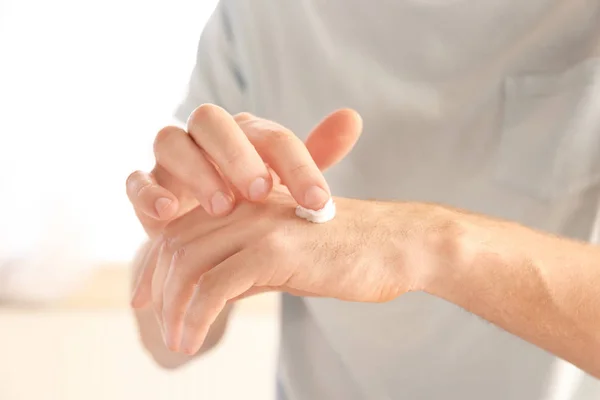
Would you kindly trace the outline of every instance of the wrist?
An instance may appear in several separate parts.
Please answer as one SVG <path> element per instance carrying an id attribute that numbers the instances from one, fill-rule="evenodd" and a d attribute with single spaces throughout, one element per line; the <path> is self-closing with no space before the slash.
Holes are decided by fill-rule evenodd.
<path id="1" fill-rule="evenodd" d="M 442 206 L 437 206 L 434 212 L 432 234 L 426 236 L 424 250 L 432 261 L 426 276 L 421 276 L 419 290 L 462 306 L 469 304 L 477 299 L 482 294 L 478 291 L 487 286 L 487 276 L 485 270 L 478 267 L 483 261 L 487 265 L 501 265 L 506 263 L 507 251 L 496 246 L 492 248 L 491 243 L 496 241 L 490 239 L 498 222 L 466 211 Z"/>
<path id="2" fill-rule="evenodd" d="M 445 297 L 443 292 L 450 289 L 450 283 L 456 281 L 466 265 L 471 249 L 470 232 L 465 214 L 457 210 L 436 204 L 419 204 L 417 213 L 417 229 L 414 230 L 416 238 L 412 238 L 416 244 L 410 263 L 413 265 L 411 273 L 412 279 L 411 291 L 420 291 L 441 297 Z"/>

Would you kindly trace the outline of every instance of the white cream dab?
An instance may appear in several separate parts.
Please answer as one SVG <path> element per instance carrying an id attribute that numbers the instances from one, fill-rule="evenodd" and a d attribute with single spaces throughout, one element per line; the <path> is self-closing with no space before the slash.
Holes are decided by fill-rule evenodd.
<path id="1" fill-rule="evenodd" d="M 323 223 L 327 222 L 331 220 L 335 217 L 336 213 L 336 207 L 334 202 L 332 198 L 330 198 L 322 209 L 316 211 L 314 210 L 307 209 L 301 206 L 297 206 L 295 213 L 298 217 L 302 218 L 314 223 Z"/>

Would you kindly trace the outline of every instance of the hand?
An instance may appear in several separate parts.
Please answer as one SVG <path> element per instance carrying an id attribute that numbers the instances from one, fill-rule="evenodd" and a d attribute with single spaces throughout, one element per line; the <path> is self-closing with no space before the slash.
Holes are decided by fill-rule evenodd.
<path id="1" fill-rule="evenodd" d="M 340 110 L 330 115 L 317 126 L 304 144 L 289 130 L 273 122 L 244 113 L 232 116 L 221 108 L 210 104 L 199 106 L 191 115 L 187 125 L 187 132 L 177 127 L 167 127 L 161 130 L 156 137 L 154 145 L 156 164 L 151 174 L 138 171 L 131 174 L 127 180 L 127 192 L 139 219 L 150 238 L 155 238 L 169 222 L 199 206 L 212 215 L 227 215 L 233 208 L 236 200 L 262 201 L 268 196 L 273 184 L 267 165 L 285 182 L 298 204 L 311 209 L 320 209 L 330 197 L 329 189 L 321 172 L 341 159 L 355 143 L 362 129 L 362 123 L 357 113 L 351 110 Z"/>
<path id="2" fill-rule="evenodd" d="M 390 300 L 407 291 L 418 287 L 420 275 L 426 271 L 422 249 L 423 238 L 429 231 L 430 209 L 423 205 L 404 205 L 337 198 L 338 216 L 326 224 L 313 224 L 294 216 L 295 201 L 283 186 L 276 187 L 265 203 L 259 204 L 247 202 L 239 205 L 231 215 L 223 218 L 213 218 L 200 208 L 196 209 L 168 226 L 164 231 L 166 245 L 162 248 L 152 282 L 146 281 L 144 285 L 151 286 L 154 307 L 162 326 L 166 344 L 171 350 L 194 354 L 201 346 L 212 323 L 227 304 L 237 299 L 267 290 L 285 291 L 295 295 L 331 297 L 349 301 L 382 302 Z M 405 221 L 400 230 L 398 221 Z"/>
<path id="3" fill-rule="evenodd" d="M 305 145 L 289 130 L 273 122 L 244 113 L 233 117 L 217 106 L 205 105 L 196 109 L 189 118 L 188 127 L 189 134 L 176 127 L 166 127 L 156 136 L 155 145 L 156 166 L 150 174 L 138 171 L 131 174 L 127 181 L 127 192 L 141 223 L 153 242 L 148 248 L 136 274 L 132 304 L 139 308 L 150 303 L 149 285 L 142 285 L 141 291 L 136 289 L 142 281 L 151 281 L 161 244 L 159 235 L 167 224 L 195 208 L 201 207 L 211 215 L 223 215 L 231 212 L 230 208 L 217 211 L 210 200 L 215 194 L 227 192 L 226 198 L 233 201 L 233 193 L 237 191 L 238 197 L 254 200 L 260 199 L 244 188 L 243 182 L 251 181 L 250 176 L 264 177 L 265 161 L 272 168 L 265 179 L 272 186 L 274 174 L 278 185 L 280 176 L 295 191 L 297 203 L 309 208 L 321 208 L 321 200 L 314 202 L 310 194 L 316 192 L 312 188 L 328 188 L 320 171 L 324 170 L 339 161 L 352 149 L 362 131 L 362 122 L 357 113 L 351 110 L 340 110 L 326 117 L 310 134 Z"/>

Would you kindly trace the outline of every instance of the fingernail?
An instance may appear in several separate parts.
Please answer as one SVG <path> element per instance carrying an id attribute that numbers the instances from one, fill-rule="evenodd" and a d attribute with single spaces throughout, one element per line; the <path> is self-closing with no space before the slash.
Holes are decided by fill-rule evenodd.
<path id="1" fill-rule="evenodd" d="M 306 207 L 314 210 L 318 210 L 322 208 L 329 199 L 330 195 L 326 191 L 321 188 L 317 186 L 312 186 L 306 191 L 304 199 Z"/>
<path id="2" fill-rule="evenodd" d="M 263 200 L 266 196 L 269 188 L 267 180 L 261 177 L 259 177 L 252 182 L 249 188 L 249 196 L 250 200 L 255 201 Z"/>
<path id="3" fill-rule="evenodd" d="M 218 215 L 224 214 L 230 210 L 232 203 L 230 198 L 222 192 L 218 190 L 213 196 L 211 200 L 211 205 L 213 214 Z"/>
<path id="4" fill-rule="evenodd" d="M 158 216 L 162 216 L 165 212 L 165 210 L 169 207 L 172 202 L 170 199 L 162 197 L 155 201 L 155 208 L 158 215 Z"/>

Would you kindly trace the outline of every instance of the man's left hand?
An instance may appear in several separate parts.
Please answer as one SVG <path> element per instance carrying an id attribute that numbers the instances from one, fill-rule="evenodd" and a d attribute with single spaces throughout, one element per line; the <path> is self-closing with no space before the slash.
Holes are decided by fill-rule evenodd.
<path id="1" fill-rule="evenodd" d="M 242 203 L 229 216 L 217 218 L 210 216 L 202 209 L 198 208 L 170 224 L 165 231 L 157 265 L 153 279 L 141 285 L 151 285 L 152 298 L 157 316 L 162 325 L 166 344 L 172 350 L 193 354 L 200 348 L 211 325 L 228 302 L 260 292 L 269 291 L 284 291 L 295 295 L 331 297 L 349 301 L 374 302 L 386 302 L 410 290 L 418 290 L 420 276 L 428 269 L 428 259 L 423 252 L 425 241 L 431 242 L 432 213 L 428 206 L 420 204 L 401 204 L 336 198 L 338 216 L 326 224 L 314 224 L 294 216 L 295 202 L 285 187 L 278 185 L 265 203 Z M 399 213 L 404 214 L 406 223 L 401 227 L 394 225 Z M 144 292 L 150 292 L 149 288 L 140 288 Z"/>

